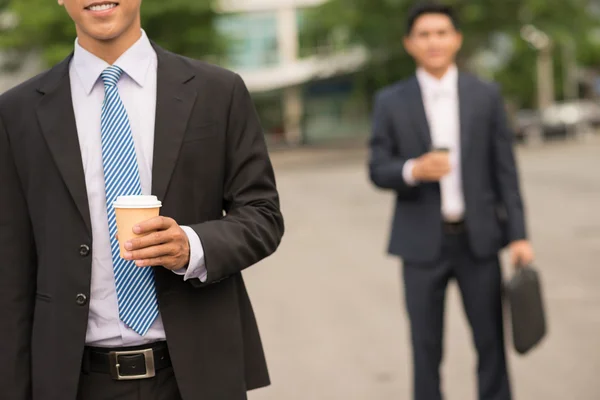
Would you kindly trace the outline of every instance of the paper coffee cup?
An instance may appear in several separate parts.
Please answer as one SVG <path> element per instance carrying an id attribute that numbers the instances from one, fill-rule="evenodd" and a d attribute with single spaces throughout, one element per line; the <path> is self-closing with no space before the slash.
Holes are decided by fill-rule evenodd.
<path id="1" fill-rule="evenodd" d="M 432 151 L 440 156 L 443 156 L 449 163 L 450 161 L 450 149 L 447 147 L 434 147 Z"/>
<path id="2" fill-rule="evenodd" d="M 120 248 L 120 253 L 122 258 L 126 251 L 124 247 L 125 243 L 133 239 L 144 235 L 138 235 L 133 232 L 133 227 L 137 224 L 158 216 L 162 203 L 158 200 L 156 196 L 147 196 L 142 195 L 138 196 L 119 196 L 113 204 L 115 210 L 118 236 Z"/>

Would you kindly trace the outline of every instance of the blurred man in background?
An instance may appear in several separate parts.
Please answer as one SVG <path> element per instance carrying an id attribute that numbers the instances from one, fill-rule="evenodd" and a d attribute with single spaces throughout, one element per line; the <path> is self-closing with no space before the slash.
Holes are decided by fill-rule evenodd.
<path id="1" fill-rule="evenodd" d="M 397 200 L 392 228 L 389 252 L 402 258 L 407 309 L 411 324 L 414 365 L 414 399 L 419 400 L 441 400 L 440 367 L 442 358 L 443 326 L 446 287 L 452 278 L 458 283 L 478 354 L 478 384 L 480 400 L 507 400 L 511 398 L 505 355 L 501 298 L 502 282 L 498 253 L 509 242 L 513 265 L 525 265 L 533 261 L 533 251 L 526 235 L 525 218 L 513 148 L 513 136 L 508 127 L 502 98 L 498 87 L 456 70 L 455 57 L 463 42 L 455 15 L 450 7 L 433 4 L 415 6 L 409 15 L 404 45 L 418 65 L 416 76 L 384 89 L 376 97 L 370 160 L 370 176 L 376 186 L 395 191 Z"/>
<path id="2" fill-rule="evenodd" d="M 58 0 L 74 21 L 77 31 L 74 53 L 57 66 L 0 96 L 0 355 L 0 397 L 4 400 L 69 400 L 142 399 L 146 400 L 245 399 L 247 391 L 270 383 L 257 325 L 240 271 L 275 252 L 284 230 L 275 181 L 262 129 L 249 94 L 240 77 L 232 72 L 173 54 L 153 44 L 141 28 L 140 0 L 97 1 L 89 0 Z M 137 224 L 132 230 L 141 236 L 126 243 L 122 258 L 117 243 L 113 202 L 117 195 L 156 195 L 162 202 L 161 216 Z"/>

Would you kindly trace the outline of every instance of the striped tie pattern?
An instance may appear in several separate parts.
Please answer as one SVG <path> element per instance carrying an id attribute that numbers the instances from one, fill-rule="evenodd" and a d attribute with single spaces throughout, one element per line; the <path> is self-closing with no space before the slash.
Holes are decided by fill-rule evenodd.
<path id="1" fill-rule="evenodd" d="M 146 334 L 158 315 L 158 305 L 152 268 L 138 268 L 134 262 L 125 260 L 120 257 L 119 245 L 116 236 L 117 230 L 115 212 L 113 203 L 120 195 L 142 195 L 141 186 L 134 142 L 127 112 L 118 93 L 117 84 L 123 72 L 118 66 L 112 66 L 103 71 L 101 77 L 104 83 L 105 93 L 101 116 L 101 131 L 102 155 L 104 171 L 109 230 L 118 306 L 120 319 L 130 328 L 142 336 Z"/>

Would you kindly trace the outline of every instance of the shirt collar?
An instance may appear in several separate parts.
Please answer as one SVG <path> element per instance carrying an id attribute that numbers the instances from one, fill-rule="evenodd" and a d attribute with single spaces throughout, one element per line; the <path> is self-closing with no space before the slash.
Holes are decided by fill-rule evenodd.
<path id="1" fill-rule="evenodd" d="M 152 63 L 153 58 L 155 58 L 156 54 L 145 32 L 142 29 L 142 35 L 139 40 L 128 49 L 114 64 L 118 66 L 132 79 L 140 86 L 143 87 L 145 83 L 148 70 Z M 81 47 L 78 40 L 76 38 L 73 60 L 73 65 L 87 95 L 89 95 L 99 78 L 102 72 L 110 65 L 103 60 Z"/>
<path id="2" fill-rule="evenodd" d="M 438 92 L 456 93 L 458 85 L 458 70 L 456 65 L 452 65 L 441 79 L 438 79 L 426 71 L 422 68 L 417 68 L 417 78 L 422 89 L 427 95 L 434 94 Z"/>

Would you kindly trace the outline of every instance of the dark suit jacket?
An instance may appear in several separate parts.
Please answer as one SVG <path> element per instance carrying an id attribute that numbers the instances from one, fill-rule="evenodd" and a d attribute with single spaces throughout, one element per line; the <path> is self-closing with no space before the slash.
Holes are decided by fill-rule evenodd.
<path id="1" fill-rule="evenodd" d="M 526 235 L 523 204 L 521 198 L 513 148 L 513 136 L 508 126 L 501 94 L 496 86 L 481 81 L 473 76 L 461 73 L 458 79 L 462 161 L 462 179 L 466 210 L 465 217 L 470 245 L 475 256 L 486 257 L 494 255 L 509 241 L 524 239 Z M 441 197 L 439 183 L 423 183 L 413 187 L 407 186 L 401 173 L 406 161 L 420 156 L 431 149 L 431 139 L 420 88 L 416 76 L 382 90 L 376 96 L 373 131 L 370 143 L 370 178 L 380 188 L 393 190 L 396 194 L 396 203 L 389 248 L 389 253 L 402 257 L 405 261 L 418 263 L 434 261 L 439 255 L 442 241 Z"/>
<path id="2" fill-rule="evenodd" d="M 243 399 L 247 390 L 268 385 L 269 378 L 258 330 L 241 271 L 273 253 L 280 242 L 284 229 L 274 177 L 260 124 L 248 92 L 240 77 L 228 71 L 157 49 L 158 58 L 158 85 L 152 191 L 163 201 L 162 214 L 191 227 L 198 233 L 205 251 L 209 282 L 202 285 L 198 279 L 189 282 L 161 267 L 154 268 L 160 309 L 177 380 L 184 399 Z M 73 110 L 67 59 L 50 70 L 0 96 L 0 397 L 4 400 L 75 400 L 84 347 L 89 305 L 82 296 L 89 296 L 92 258 L 85 250 L 93 241 L 84 176 Z"/>

